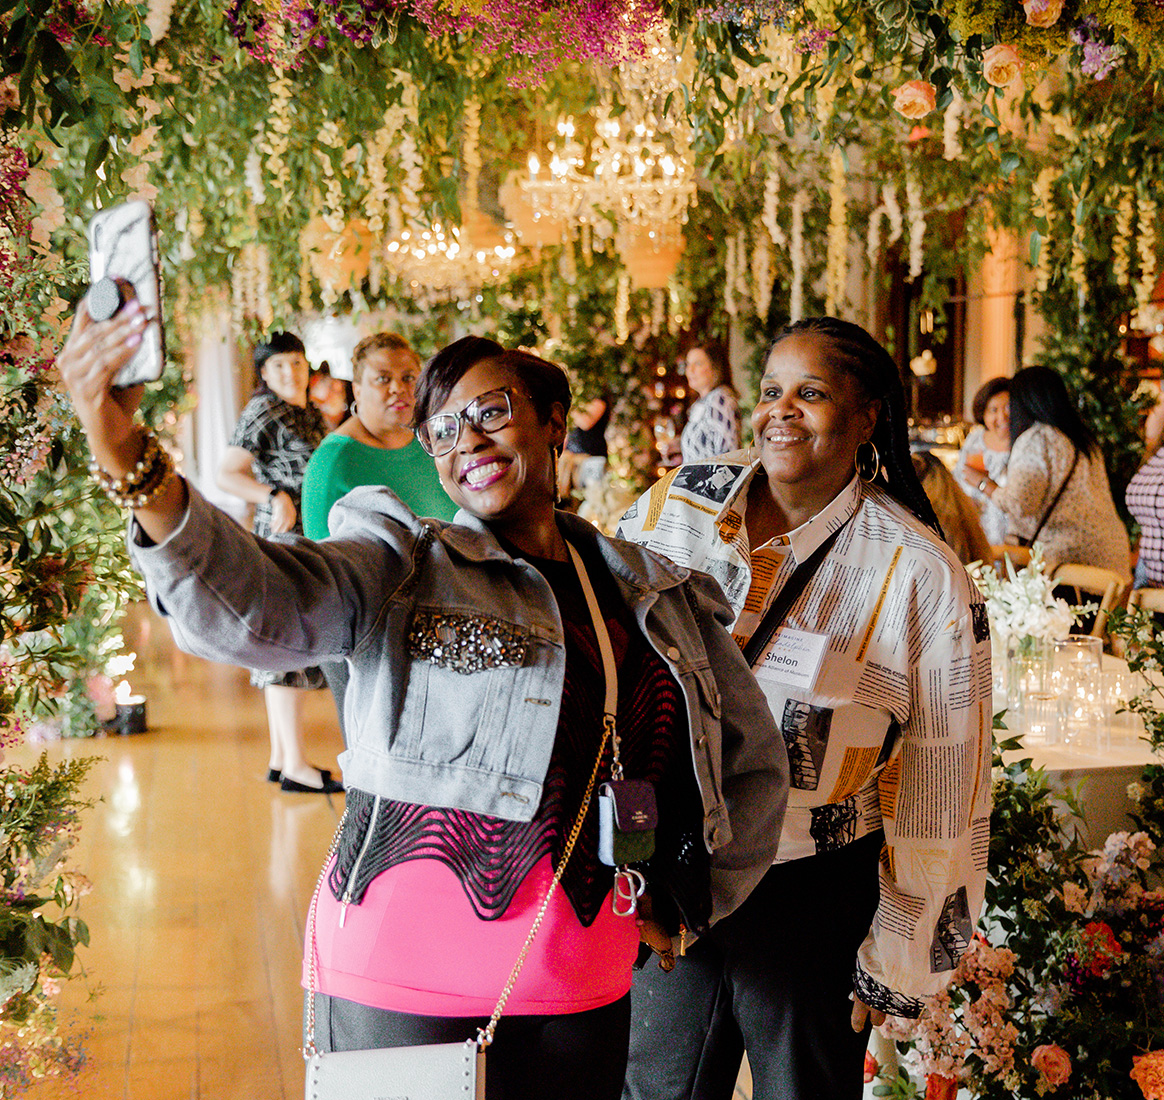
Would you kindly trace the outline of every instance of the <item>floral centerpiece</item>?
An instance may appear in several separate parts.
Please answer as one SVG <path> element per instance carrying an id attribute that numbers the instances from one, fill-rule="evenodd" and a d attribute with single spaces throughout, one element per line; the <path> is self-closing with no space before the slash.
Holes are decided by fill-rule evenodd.
<path id="1" fill-rule="evenodd" d="M 1074 609 L 1066 600 L 1054 596 L 1054 584 L 1046 572 L 1041 547 L 1037 542 L 1032 549 L 1029 563 L 1017 571 L 1009 557 L 1005 559 L 1005 572 L 1002 576 L 992 567 L 975 562 L 967 568 L 984 598 L 991 631 L 995 691 L 1005 697 L 1008 707 L 1014 707 L 1025 683 L 1046 673 L 1050 657 L 1050 642 L 1069 633 L 1083 607 Z"/>

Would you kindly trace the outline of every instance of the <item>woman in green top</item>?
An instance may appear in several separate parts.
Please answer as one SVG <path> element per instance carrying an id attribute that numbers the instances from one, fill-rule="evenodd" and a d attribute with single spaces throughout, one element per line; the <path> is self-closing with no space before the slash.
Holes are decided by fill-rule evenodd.
<path id="1" fill-rule="evenodd" d="M 302 512 L 304 533 L 313 540 L 329 536 L 327 518 L 333 504 L 351 490 L 366 485 L 388 486 L 416 515 L 451 520 L 456 509 L 442 488 L 432 459 L 424 452 L 411 430 L 415 383 L 420 371 L 420 359 L 405 340 L 396 334 L 376 333 L 360 341 L 353 352 L 353 414 L 322 441 L 308 463 L 302 487 Z"/>
<path id="2" fill-rule="evenodd" d="M 329 536 L 328 516 L 332 506 L 352 489 L 367 485 L 382 485 L 392 490 L 417 516 L 451 520 L 457 508 L 442 489 L 433 460 L 423 451 L 411 428 L 415 400 L 414 387 L 420 372 L 420 359 L 403 337 L 394 334 L 377 333 L 360 340 L 353 352 L 353 393 L 352 415 L 324 439 L 312 455 L 304 474 L 301 507 L 304 533 L 312 540 Z M 321 662 L 321 667 L 335 698 L 345 745 L 344 705 L 348 675 L 345 661 Z"/>

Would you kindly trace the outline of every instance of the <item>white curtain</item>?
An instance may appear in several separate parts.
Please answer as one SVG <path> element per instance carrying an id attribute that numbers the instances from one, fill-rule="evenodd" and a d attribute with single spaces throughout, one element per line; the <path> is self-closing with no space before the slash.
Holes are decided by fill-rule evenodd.
<path id="1" fill-rule="evenodd" d="M 232 336 L 229 310 L 221 310 L 214 313 L 208 311 L 201 319 L 201 331 L 193 359 L 194 388 L 198 398 L 193 417 L 193 449 L 187 452 L 187 476 L 208 500 L 244 523 L 246 515 L 246 505 L 242 500 L 219 489 L 215 483 L 216 473 L 241 409 L 235 366 L 235 344 Z"/>

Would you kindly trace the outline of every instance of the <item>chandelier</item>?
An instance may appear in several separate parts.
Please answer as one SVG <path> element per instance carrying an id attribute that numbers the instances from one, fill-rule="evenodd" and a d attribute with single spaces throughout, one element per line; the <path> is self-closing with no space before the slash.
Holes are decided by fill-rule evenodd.
<path id="1" fill-rule="evenodd" d="M 480 231 L 475 235 L 473 222 L 467 217 L 463 227 L 446 227 L 439 223 L 420 229 L 404 229 L 384 246 L 385 259 L 390 269 L 414 290 L 422 289 L 437 297 L 463 297 L 511 273 L 517 249 L 510 238 L 487 239 Z"/>
<path id="2" fill-rule="evenodd" d="M 564 118 L 557 123 L 558 141 L 550 146 L 548 169 L 544 174 L 537 154 L 529 156 L 529 174 L 520 184 L 536 216 L 560 219 L 575 225 L 605 226 L 612 218 L 616 226 L 672 226 L 685 222 L 696 193 L 693 164 L 684 149 L 669 150 L 646 118 L 640 118 L 625 126 L 605 106 L 596 112 L 594 137 L 588 151 L 578 139 L 573 118 Z"/>

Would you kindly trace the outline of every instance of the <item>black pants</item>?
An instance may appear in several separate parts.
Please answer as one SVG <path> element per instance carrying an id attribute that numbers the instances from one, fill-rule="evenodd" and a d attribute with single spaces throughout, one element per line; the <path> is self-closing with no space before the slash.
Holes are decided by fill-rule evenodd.
<path id="1" fill-rule="evenodd" d="M 869 1033 L 855 1034 L 850 1025 L 852 978 L 857 951 L 868 933 L 878 901 L 878 859 L 884 836 L 878 832 L 840 850 L 774 866 L 741 907 L 693 946 L 668 975 L 651 962 L 634 978 L 630 1053 L 624 1100 L 731 1100 L 745 1049 L 752 1073 L 754 1100 L 860 1100 L 863 1088 L 863 1061 Z"/>
<path id="2" fill-rule="evenodd" d="M 486 1056 L 486 1100 L 619 1100 L 626 1067 L 630 1010 L 629 995 L 607 1006 L 584 1012 L 559 1015 L 502 1015 Z M 316 993 L 315 1044 L 321 1052 L 458 1042 L 473 1038 L 489 1018 L 439 1017 L 413 1015 L 374 1008 Z"/>

